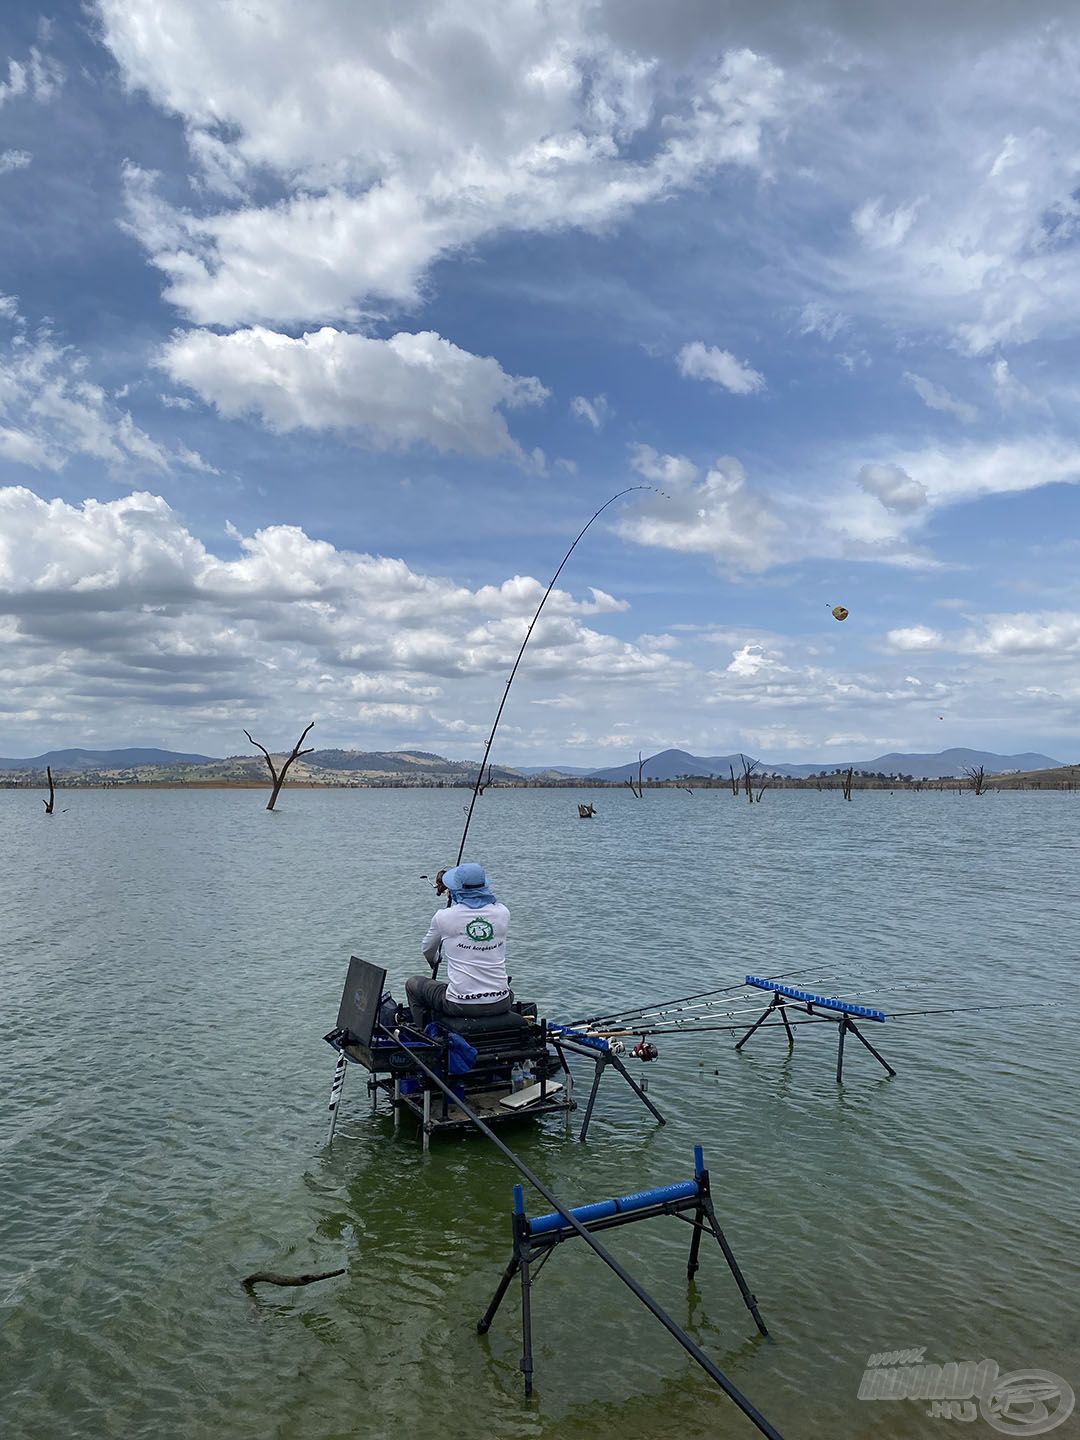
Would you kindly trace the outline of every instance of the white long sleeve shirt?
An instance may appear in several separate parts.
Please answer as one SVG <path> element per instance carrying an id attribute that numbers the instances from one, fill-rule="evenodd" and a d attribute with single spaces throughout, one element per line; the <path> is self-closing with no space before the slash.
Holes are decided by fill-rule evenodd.
<path id="1" fill-rule="evenodd" d="M 448 987 L 445 999 L 458 1004 L 487 1004 L 507 998 L 509 994 L 505 949 L 509 922 L 509 911 L 505 905 L 497 902 L 475 909 L 458 904 L 437 910 L 422 943 L 424 957 L 433 962 L 440 950 L 447 967 Z"/>

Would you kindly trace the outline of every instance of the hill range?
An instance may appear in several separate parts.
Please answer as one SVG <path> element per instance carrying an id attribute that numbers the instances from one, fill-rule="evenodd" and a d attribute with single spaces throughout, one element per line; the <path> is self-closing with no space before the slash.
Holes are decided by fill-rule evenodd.
<path id="1" fill-rule="evenodd" d="M 265 776 L 265 762 L 259 754 L 223 758 L 144 747 L 99 750 L 79 748 L 56 750 L 24 759 L 0 758 L 0 771 L 12 777 L 43 774 L 48 765 L 58 774 L 123 778 L 127 783 L 162 781 L 220 783 L 251 781 Z M 858 773 L 908 777 L 919 780 L 964 776 L 969 768 L 983 767 L 989 775 L 1039 772 L 1059 768 L 1063 763 L 1039 753 L 1005 754 L 955 747 L 936 753 L 890 753 L 864 760 L 834 760 L 796 764 L 759 760 L 759 773 L 797 779 L 853 768 Z M 344 749 L 316 750 L 294 764 L 289 778 L 310 783 L 395 784 L 471 784 L 476 772 L 476 761 L 453 760 L 420 750 L 370 752 Z M 671 748 L 649 757 L 641 766 L 646 780 L 668 781 L 690 777 L 727 777 L 731 771 L 742 773 L 742 756 L 737 753 L 704 757 Z M 554 766 L 492 767 L 493 782 L 564 783 L 569 780 L 621 783 L 638 775 L 637 760 L 619 766 L 596 769 Z"/>

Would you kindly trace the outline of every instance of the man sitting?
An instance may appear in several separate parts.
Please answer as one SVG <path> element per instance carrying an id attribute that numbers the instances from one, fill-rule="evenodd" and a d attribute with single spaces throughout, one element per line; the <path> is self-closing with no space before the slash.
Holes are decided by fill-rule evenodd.
<path id="1" fill-rule="evenodd" d="M 507 1013 L 513 1002 L 507 974 L 505 948 L 510 914 L 489 889 L 485 872 L 479 864 L 465 863 L 439 873 L 436 884 L 437 894 L 450 893 L 452 904 L 436 912 L 421 947 L 432 970 L 432 976 L 411 976 L 406 983 L 406 992 L 415 1027 L 422 1030 L 435 1018 L 468 1018 Z M 447 981 L 435 980 L 440 954 L 447 964 Z"/>

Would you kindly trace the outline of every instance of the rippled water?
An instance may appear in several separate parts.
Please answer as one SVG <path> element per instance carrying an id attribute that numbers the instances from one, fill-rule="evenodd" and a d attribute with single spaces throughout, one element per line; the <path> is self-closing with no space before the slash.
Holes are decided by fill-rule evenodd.
<path id="1" fill-rule="evenodd" d="M 351 1069 L 334 1148 L 322 1149 L 333 1055 L 320 1038 L 333 1021 L 349 952 L 385 963 L 400 995 L 435 899 L 418 876 L 453 857 L 463 817 L 460 791 L 288 791 L 273 816 L 254 792 L 64 792 L 68 813 L 46 819 L 34 794 L 0 791 L 0 1067 L 0 1415 L 13 1440 L 148 1436 L 307 1440 L 437 1433 L 449 1437 L 741 1437 L 754 1431 L 584 1247 L 563 1247 L 535 1291 L 537 1397 L 522 1400 L 518 1309 L 508 1301 L 486 1340 L 473 1329 L 508 1255 L 511 1168 L 479 1137 L 438 1141 L 425 1158 L 409 1129 L 369 1115 L 359 1072 Z M 1064 1006 L 893 1021 L 872 1034 L 900 1074 L 890 1082 L 857 1045 L 838 1089 L 831 1026 L 801 1029 L 793 1056 L 772 1030 L 736 1055 L 730 1033 L 664 1039 L 649 1090 L 670 1119 L 660 1130 L 610 1077 L 586 1148 L 566 1138 L 559 1122 L 513 1130 L 521 1155 L 572 1204 L 687 1177 L 695 1140 L 704 1143 L 719 1213 L 775 1338 L 759 1342 L 718 1253 L 709 1253 L 688 1292 L 685 1225 L 660 1220 L 611 1233 L 610 1246 L 787 1437 L 939 1437 L 952 1431 L 918 1402 L 860 1402 L 855 1396 L 869 1352 L 925 1345 L 930 1361 L 995 1358 L 1003 1369 L 1048 1368 L 1080 1387 L 1076 1100 L 1080 1066 L 1071 1000 L 1077 974 L 1079 797 L 1067 794 L 962 795 L 774 792 L 753 808 L 723 792 L 598 793 L 596 821 L 577 821 L 574 792 L 488 792 L 480 802 L 472 846 L 511 908 L 514 985 L 554 1017 L 722 985 L 745 973 L 829 964 L 890 1010 L 989 1000 L 1059 998 Z M 238 1279 L 257 1267 L 297 1271 L 344 1266 L 348 1275 L 313 1287 L 244 1294 Z"/>

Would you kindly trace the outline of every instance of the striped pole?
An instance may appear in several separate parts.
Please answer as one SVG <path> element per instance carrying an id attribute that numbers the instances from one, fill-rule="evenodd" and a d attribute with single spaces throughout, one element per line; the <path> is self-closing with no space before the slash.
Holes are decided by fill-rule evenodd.
<path id="1" fill-rule="evenodd" d="M 330 1116 L 328 1133 L 325 1144 L 329 1147 L 333 1138 L 336 1125 L 338 1108 L 347 1070 L 347 1059 L 344 1053 L 339 1053 L 334 1073 L 328 1107 Z"/>

